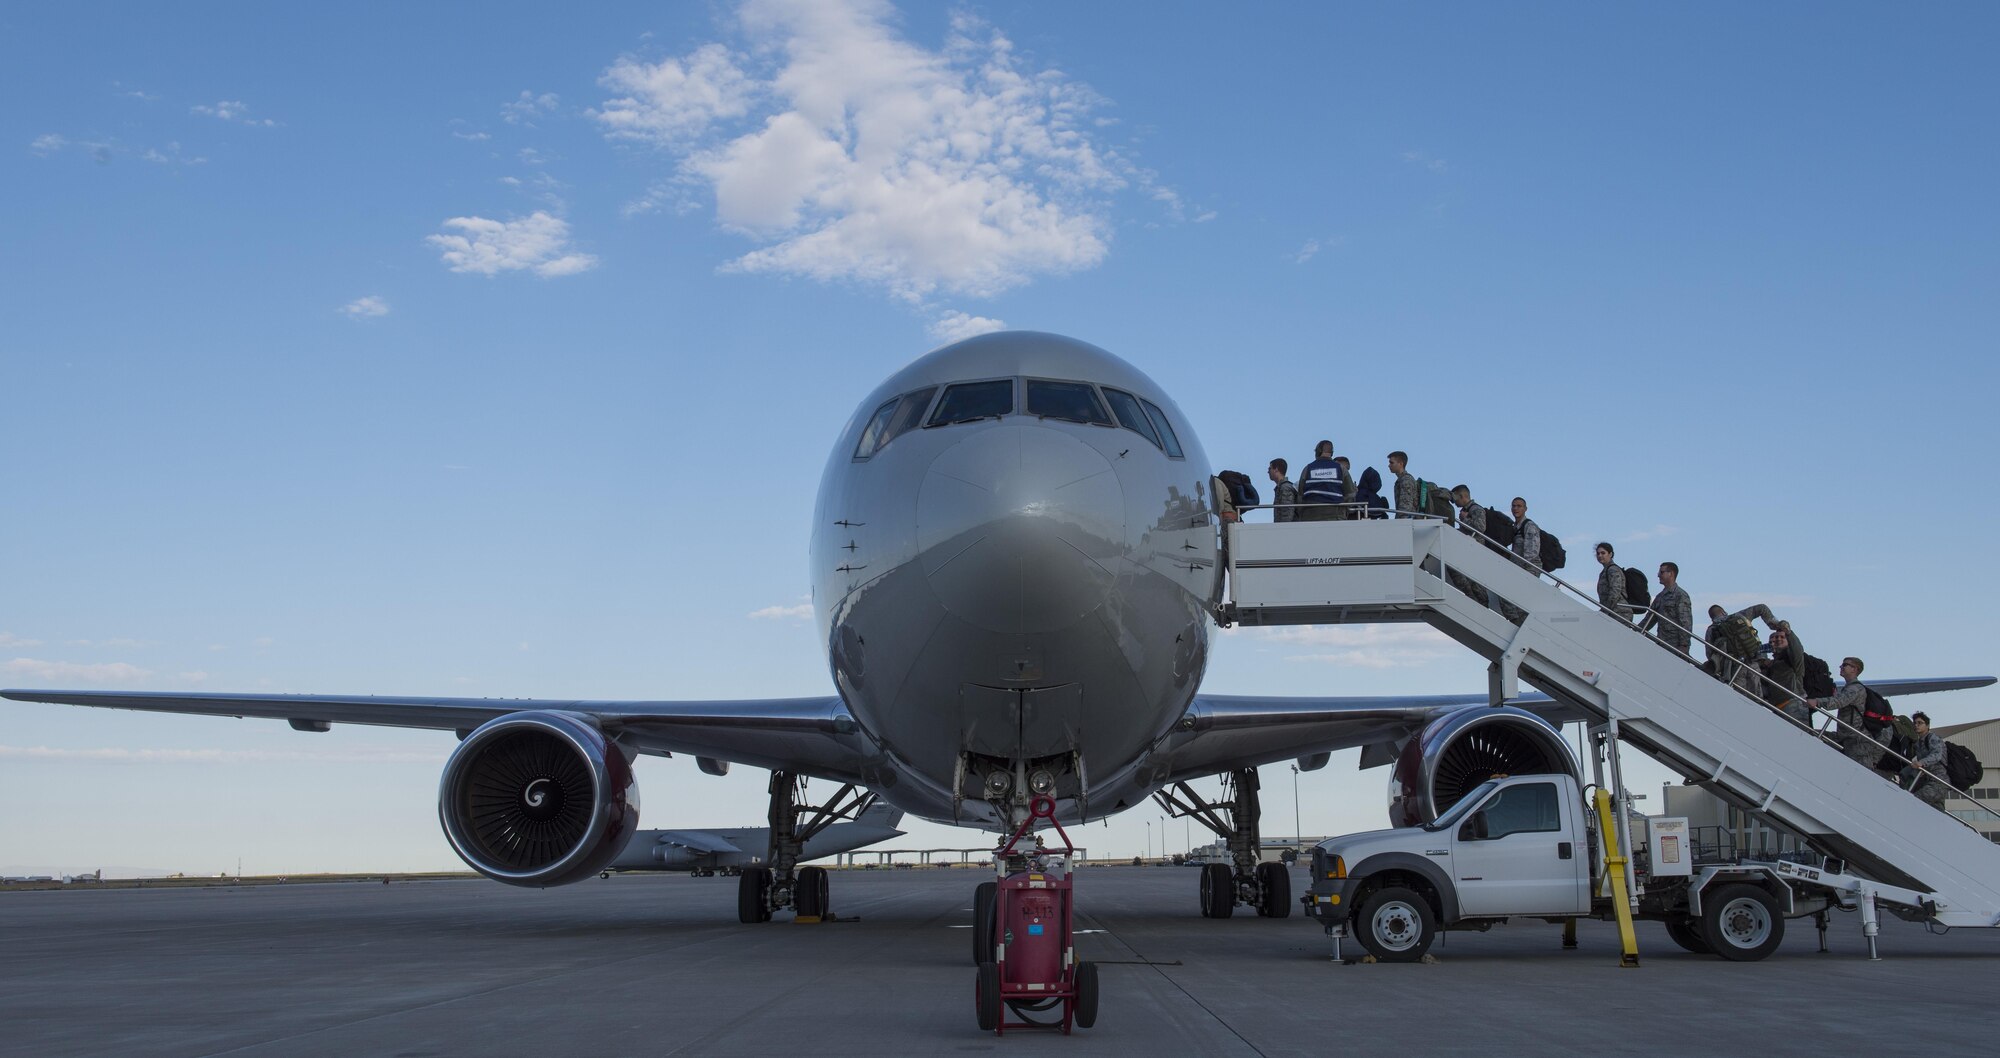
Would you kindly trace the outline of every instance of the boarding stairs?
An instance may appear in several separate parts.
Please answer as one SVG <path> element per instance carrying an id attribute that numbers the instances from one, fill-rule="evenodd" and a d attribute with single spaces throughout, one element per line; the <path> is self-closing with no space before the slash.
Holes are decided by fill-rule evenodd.
<path id="1" fill-rule="evenodd" d="M 1923 893 L 1935 905 L 1906 908 L 1904 914 L 1950 926 L 2000 926 L 2000 846 L 1848 757 L 1814 732 L 1710 675 L 1688 656 L 1646 634 L 1575 589 L 1439 519 L 1415 519 L 1228 524 L 1225 528 L 1229 595 L 1219 616 L 1238 625 L 1427 623 L 1488 660 L 1490 697 L 1497 706 L 1520 698 L 1522 682 L 1580 710 L 1594 725 L 1768 823 L 1803 835 L 1818 849 L 1882 883 Z M 1496 597 L 1485 606 L 1450 583 L 1452 571 Z M 1526 615 L 1516 624 L 1498 609 L 1501 598 Z"/>

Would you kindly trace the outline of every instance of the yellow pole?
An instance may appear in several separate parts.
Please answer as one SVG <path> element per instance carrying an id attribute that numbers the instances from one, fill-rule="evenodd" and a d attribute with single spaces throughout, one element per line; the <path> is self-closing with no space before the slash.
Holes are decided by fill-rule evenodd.
<path id="1" fill-rule="evenodd" d="M 1620 932 L 1622 948 L 1620 967 L 1637 967 L 1639 963 L 1630 905 L 1625 890 L 1625 875 L 1626 859 L 1618 845 L 1611 797 L 1607 790 L 1598 789 L 1594 797 L 1600 824 L 1600 835 L 1605 853 L 1605 872 L 1611 883 L 1613 900 Z"/>

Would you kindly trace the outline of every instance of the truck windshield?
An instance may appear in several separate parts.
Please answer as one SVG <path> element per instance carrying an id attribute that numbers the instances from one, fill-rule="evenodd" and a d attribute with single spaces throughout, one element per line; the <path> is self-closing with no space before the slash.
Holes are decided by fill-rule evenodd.
<path id="1" fill-rule="evenodd" d="M 1472 790 L 1436 820 L 1423 825 L 1423 829 L 1430 831 L 1446 830 L 1456 826 L 1462 818 L 1481 806 L 1498 784 L 1498 780 L 1489 780 Z"/>

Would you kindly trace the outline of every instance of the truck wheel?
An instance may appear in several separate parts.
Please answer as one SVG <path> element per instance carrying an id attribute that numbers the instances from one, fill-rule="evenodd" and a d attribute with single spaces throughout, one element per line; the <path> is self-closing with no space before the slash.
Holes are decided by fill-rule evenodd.
<path id="1" fill-rule="evenodd" d="M 1088 1029 L 1094 1026 L 1098 1010 L 1098 968 L 1094 963 L 1082 961 L 1077 964 L 1075 975 L 1076 998 L 1073 1012 L 1075 1026 Z"/>
<path id="2" fill-rule="evenodd" d="M 1428 902 L 1419 894 L 1404 887 L 1388 887 L 1371 894 L 1362 904 L 1357 921 L 1359 938 L 1365 949 L 1379 960 L 1391 962 L 1414 962 L 1420 960 L 1438 933 L 1435 916 Z"/>
<path id="3" fill-rule="evenodd" d="M 997 883 L 989 880 L 976 886 L 973 910 L 973 949 L 975 965 L 981 965 L 995 962 L 995 910 Z"/>
<path id="4" fill-rule="evenodd" d="M 1700 925 L 1687 915 L 1669 915 L 1664 922 L 1668 934 L 1671 940 L 1686 951 L 1697 954 L 1713 954 L 1714 950 L 1708 943 L 1704 936 Z"/>
<path id="5" fill-rule="evenodd" d="M 1704 895 L 1703 936 L 1716 955 L 1731 961 L 1755 961 L 1763 959 L 1776 950 L 1782 940 L 1784 924 L 1775 899 L 1763 889 L 1750 884 L 1738 883 L 1720 887 L 1715 893 Z"/>
<path id="6" fill-rule="evenodd" d="M 1200 878 L 1200 903 L 1203 917 L 1216 918 L 1228 918 L 1232 916 L 1235 899 L 1233 870 L 1229 864 L 1210 863 L 1203 866 Z"/>
<path id="7" fill-rule="evenodd" d="M 1257 868 L 1258 882 L 1263 895 L 1263 904 L 1257 909 L 1260 916 L 1272 918 L 1284 918 L 1289 916 L 1291 909 L 1291 879 L 1289 870 L 1283 863 L 1260 863 Z"/>
<path id="8" fill-rule="evenodd" d="M 976 991 L 976 1014 L 978 1027 L 983 1030 L 996 1030 L 1001 1017 L 1000 971 L 997 963 L 987 962 L 977 966 Z"/>

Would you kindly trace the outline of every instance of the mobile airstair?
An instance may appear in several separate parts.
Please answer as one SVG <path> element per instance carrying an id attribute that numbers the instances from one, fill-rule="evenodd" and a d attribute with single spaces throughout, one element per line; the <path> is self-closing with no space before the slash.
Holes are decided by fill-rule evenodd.
<path id="1" fill-rule="evenodd" d="M 1604 610 L 1580 592 L 1438 519 L 1413 519 L 1230 524 L 1226 528 L 1229 595 L 1220 617 L 1238 625 L 1426 623 L 1489 660 L 1490 694 L 1496 705 L 1518 698 L 1523 682 L 1582 712 L 1614 747 L 1620 740 L 1765 821 L 1804 836 L 1819 850 L 1887 887 L 1912 891 L 1880 898 L 1902 904 L 1900 914 L 1949 926 L 2000 926 L 2000 845 L 1844 755 L 1821 736 L 1714 677 L 1687 656 Z M 1454 584 L 1468 582 L 1498 598 L 1488 607 Z M 1517 623 L 1497 608 L 1503 598 L 1521 618 Z"/>

